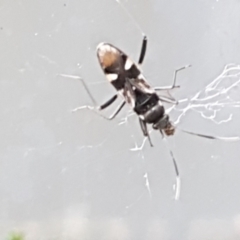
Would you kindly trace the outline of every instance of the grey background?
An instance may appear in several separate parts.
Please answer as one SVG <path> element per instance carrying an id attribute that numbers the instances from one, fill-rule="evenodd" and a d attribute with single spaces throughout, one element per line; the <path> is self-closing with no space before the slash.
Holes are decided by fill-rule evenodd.
<path id="1" fill-rule="evenodd" d="M 95 50 L 98 43 L 104 41 L 114 44 L 130 55 L 133 60 L 138 59 L 143 34 L 137 25 L 148 35 L 149 43 L 146 58 L 142 68 L 151 85 L 155 86 L 171 84 L 173 69 L 191 63 L 193 67 L 180 73 L 178 81 L 182 88 L 172 94 L 178 99 L 194 96 L 196 92 L 201 90 L 222 72 L 226 63 L 240 63 L 240 2 L 236 0 L 184 0 L 178 1 L 150 0 L 141 0 L 123 1 L 124 6 L 133 18 L 130 18 L 117 2 L 112 0 L 67 1 L 57 0 L 49 1 L 7 0 L 0 3 L 0 103 L 1 107 L 0 174 L 0 236 L 3 240 L 11 231 L 24 232 L 26 239 L 122 239 L 179 239 L 199 240 L 212 239 L 217 240 L 224 239 L 233 240 L 240 239 L 240 175 L 239 142 L 229 143 L 198 138 L 177 131 L 174 137 L 169 138 L 168 142 L 178 162 L 182 181 L 181 193 L 179 201 L 174 200 L 174 191 L 175 175 L 168 149 L 157 132 L 152 133 L 153 149 L 147 142 L 142 151 L 130 151 L 136 145 L 140 146 L 143 139 L 136 115 L 129 118 L 127 123 L 119 125 L 128 112 L 128 107 L 111 123 L 84 109 L 72 114 L 71 109 L 92 103 L 79 80 L 61 77 L 57 74 L 68 74 L 83 77 L 97 100 L 101 103 L 113 94 L 114 90 L 106 81 L 97 62 Z M 225 124 L 215 124 L 194 111 L 189 111 L 179 124 L 182 128 L 211 135 L 230 136 L 240 135 L 239 120 L 239 109 L 221 108 L 219 120 L 224 119 L 233 113 L 233 120 Z M 176 110 L 172 117 L 176 119 L 179 113 Z"/>

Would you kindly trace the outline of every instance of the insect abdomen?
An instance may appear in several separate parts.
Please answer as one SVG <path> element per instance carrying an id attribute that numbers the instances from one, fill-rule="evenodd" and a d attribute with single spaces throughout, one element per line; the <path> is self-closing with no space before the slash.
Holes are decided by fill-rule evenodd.
<path id="1" fill-rule="evenodd" d="M 143 115 L 144 119 L 145 122 L 153 124 L 159 122 L 157 121 L 161 120 L 164 115 L 164 107 L 158 103 L 159 104 L 157 104 L 153 107 L 151 108 Z"/>
<path id="2" fill-rule="evenodd" d="M 134 110 L 137 114 L 143 116 L 145 122 L 150 123 L 155 123 L 157 122 L 163 117 L 164 113 L 164 107 L 160 104 L 158 96 L 155 94 L 147 94 L 140 92 L 142 91 L 135 90 L 136 98 L 137 99 L 136 104 Z"/>

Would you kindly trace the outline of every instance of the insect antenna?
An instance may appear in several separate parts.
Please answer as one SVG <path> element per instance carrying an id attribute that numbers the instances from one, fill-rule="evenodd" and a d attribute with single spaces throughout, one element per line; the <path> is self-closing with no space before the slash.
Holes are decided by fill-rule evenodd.
<path id="1" fill-rule="evenodd" d="M 188 134 L 193 135 L 200 137 L 206 138 L 208 139 L 219 140 L 231 142 L 234 141 L 239 141 L 240 139 L 240 137 L 236 136 L 232 137 L 224 137 L 216 136 L 201 134 L 185 130 L 178 128 L 177 129 L 183 132 Z"/>

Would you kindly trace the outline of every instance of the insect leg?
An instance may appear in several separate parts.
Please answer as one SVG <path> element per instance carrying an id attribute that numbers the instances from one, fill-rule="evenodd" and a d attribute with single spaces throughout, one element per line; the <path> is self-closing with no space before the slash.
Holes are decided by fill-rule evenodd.
<path id="1" fill-rule="evenodd" d="M 173 78 L 173 82 L 172 87 L 173 89 L 176 85 L 176 81 L 177 75 L 178 72 L 185 69 L 189 67 L 191 67 L 191 65 L 187 65 L 185 66 L 175 70 L 174 73 Z"/>
<path id="2" fill-rule="evenodd" d="M 102 117 L 107 120 L 111 120 L 114 119 L 124 106 L 127 103 L 123 100 L 121 103 L 112 114 L 108 117 L 102 114 L 99 110 L 103 110 L 101 108 L 104 104 L 100 106 L 92 107 L 94 106 L 84 106 L 76 108 L 73 110 L 72 111 L 74 112 L 78 110 L 84 109 L 88 109 L 95 112 L 98 115 Z"/>
<path id="3" fill-rule="evenodd" d="M 155 87 L 154 90 L 158 91 L 167 90 L 171 90 L 175 88 L 179 88 L 181 86 L 177 85 L 176 86 L 176 82 L 177 74 L 178 72 L 185 69 L 189 67 L 191 67 L 191 65 L 187 65 L 185 66 L 175 70 L 173 76 L 173 82 L 171 86 L 165 86 L 159 87 Z"/>
<path id="4" fill-rule="evenodd" d="M 97 106 L 96 100 L 94 98 L 86 84 L 84 80 L 82 79 L 80 79 L 83 84 L 84 87 L 86 91 L 90 97 L 95 106 L 98 110 L 102 110 L 108 107 L 109 106 L 117 99 L 118 95 L 116 94 L 103 104 L 99 106 Z"/>
<path id="5" fill-rule="evenodd" d="M 174 85 L 176 86 L 170 85 L 172 86 L 164 86 L 154 87 L 154 90 L 157 91 L 162 91 L 171 90 L 175 88 L 179 88 L 181 86 L 177 85 L 178 86 Z"/>
<path id="6" fill-rule="evenodd" d="M 153 147 L 153 145 L 151 141 L 151 139 L 149 135 L 149 133 L 147 129 L 147 125 L 146 122 L 139 118 L 140 125 L 144 136 L 147 136 L 149 142 L 151 147 Z"/>
<path id="7" fill-rule="evenodd" d="M 106 118 L 107 117 L 104 117 L 105 119 L 110 120 L 114 119 L 124 106 L 126 103 L 123 99 L 123 101 L 121 103 L 112 114 L 111 116 Z"/>
<path id="8" fill-rule="evenodd" d="M 80 109 L 86 108 L 93 111 L 100 116 L 108 120 L 110 120 L 114 119 L 124 106 L 125 105 L 125 101 L 122 101 L 121 103 L 112 114 L 108 117 L 105 116 L 98 111 L 101 110 L 102 110 L 108 107 L 109 106 L 117 99 L 118 95 L 119 94 L 116 94 L 103 104 L 99 106 L 97 105 L 96 101 L 88 88 L 85 82 L 82 78 L 79 78 L 83 84 L 84 87 L 86 91 L 90 97 L 92 101 L 95 106 L 90 106 L 80 107 L 73 110 L 74 111 L 76 111 Z"/>
<path id="9" fill-rule="evenodd" d="M 139 59 L 138 64 L 142 64 L 142 63 L 144 59 L 147 47 L 147 38 L 145 35 L 143 38 L 141 49 L 140 55 Z"/>
<path id="10" fill-rule="evenodd" d="M 107 117 L 103 115 L 99 112 L 95 111 L 97 114 L 108 120 L 110 120 L 114 119 L 124 106 L 126 102 L 123 100 L 121 103 L 109 117 Z M 102 110 L 106 108 L 112 104 L 117 98 L 118 95 L 117 94 L 115 95 L 105 103 L 99 106 L 97 106 L 98 111 L 99 110 Z"/>
<path id="11" fill-rule="evenodd" d="M 114 96 L 110 98 L 107 102 L 97 107 L 99 110 L 102 110 L 108 107 L 109 106 L 117 99 L 118 95 L 116 93 Z"/>
<path id="12" fill-rule="evenodd" d="M 172 97 L 160 96 L 158 94 L 159 99 L 164 102 L 176 105 L 178 104 L 178 101 L 176 100 Z"/>

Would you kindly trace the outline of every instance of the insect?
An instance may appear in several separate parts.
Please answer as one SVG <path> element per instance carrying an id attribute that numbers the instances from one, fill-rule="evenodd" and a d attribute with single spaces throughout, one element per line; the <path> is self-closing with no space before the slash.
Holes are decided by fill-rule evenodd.
<path id="1" fill-rule="evenodd" d="M 95 108 L 87 107 L 92 110 L 98 110 L 97 113 L 106 119 L 111 120 L 115 118 L 125 105 L 127 103 L 138 116 L 141 129 L 144 136 L 148 138 L 150 145 L 153 146 L 148 130 L 147 125 L 151 123 L 153 130 L 159 130 L 162 135 L 170 136 L 174 134 L 175 130 L 175 127 L 169 118 L 169 114 L 166 114 L 163 102 L 174 104 L 178 102 L 173 98 L 160 95 L 156 92 L 164 90 L 171 90 L 180 87 L 176 85 L 177 72 L 191 66 L 189 65 L 185 66 L 174 71 L 173 82 L 171 86 L 161 86 L 152 88 L 147 82 L 138 66 L 142 64 L 144 59 L 147 47 L 147 37 L 144 35 L 142 42 L 138 65 L 133 62 L 122 50 L 109 43 L 100 43 L 97 47 L 97 56 L 101 67 L 107 79 L 118 92 L 101 105 L 97 106 L 96 102 L 85 83 L 81 78 L 85 88 L 95 105 Z M 110 106 L 119 96 L 122 97 L 122 102 L 109 117 L 102 115 L 100 111 Z M 219 139 L 215 137 L 182 130 L 184 132 L 202 137 L 213 139 Z"/>
<path id="2" fill-rule="evenodd" d="M 97 47 L 97 56 L 101 67 L 106 77 L 116 90 L 118 92 L 102 105 L 98 106 L 93 96 L 82 78 L 80 78 L 87 92 L 95 105 L 95 107 L 87 106 L 88 109 L 93 110 L 99 115 L 109 120 L 113 120 L 127 103 L 138 116 L 141 129 L 144 136 L 148 138 L 151 147 L 153 145 L 148 130 L 147 125 L 151 124 L 154 130 L 159 130 L 163 137 L 174 135 L 176 127 L 170 120 L 169 116 L 165 111 L 163 104 L 163 102 L 174 104 L 179 103 L 173 98 L 160 95 L 156 92 L 164 90 L 171 90 L 180 87 L 176 85 L 177 73 L 182 70 L 190 66 L 190 65 L 180 68 L 174 71 L 173 81 L 172 85 L 152 88 L 147 82 L 140 70 L 138 66 L 142 64 L 144 59 L 147 47 L 147 37 L 144 35 L 142 42 L 138 65 L 133 62 L 123 51 L 109 43 L 100 43 Z M 229 141 L 238 141 L 240 137 L 219 137 L 196 133 L 180 129 L 182 131 L 189 134 L 210 139 L 215 139 Z M 100 112 L 110 106 L 119 96 L 122 98 L 122 102 L 108 118 Z M 175 199 L 179 199 L 180 189 L 180 181 L 178 167 L 172 151 L 169 148 L 174 165 L 176 176 L 176 192 Z M 82 109 L 81 107 L 75 110 Z"/>

